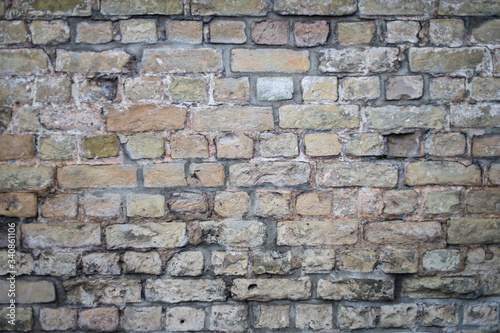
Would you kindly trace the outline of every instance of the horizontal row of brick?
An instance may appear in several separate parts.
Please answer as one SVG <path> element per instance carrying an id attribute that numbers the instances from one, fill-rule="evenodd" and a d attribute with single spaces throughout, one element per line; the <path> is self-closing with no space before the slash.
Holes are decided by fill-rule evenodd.
<path id="1" fill-rule="evenodd" d="M 493 68 L 492 55 L 489 49 L 481 47 L 449 48 L 411 47 L 409 51 L 409 61 L 410 71 L 417 73 L 468 75 L 479 72 L 491 72 Z M 318 69 L 324 73 L 381 73 L 397 71 L 399 67 L 400 49 L 396 47 L 351 47 L 343 49 L 330 49 L 320 50 Z M 222 50 L 210 48 L 156 48 L 154 49 L 145 49 L 140 65 L 142 73 L 217 73 L 223 71 Z M 310 71 L 310 52 L 285 49 L 259 49 L 237 48 L 231 50 L 231 71 L 236 72 L 259 72 L 302 73 Z M 74 73 L 121 73 L 130 71 L 128 66 L 133 57 L 125 51 L 117 49 L 102 52 L 84 51 L 71 51 L 56 49 L 55 71 Z M 20 48 L 22 49 L 0 49 L 0 73 L 47 73 L 51 67 L 48 55 L 41 49 Z M 500 49 L 493 52 L 498 59 Z M 498 60 L 494 68 L 498 71 Z"/>
<path id="2" fill-rule="evenodd" d="M 72 76 L 60 75 L 36 78 L 32 76 L 4 76 L 0 84 L 0 103 L 7 105 L 19 103 L 69 103 L 75 101 L 87 103 L 100 103 L 126 101 L 131 102 L 181 103 L 234 104 L 250 105 L 252 89 L 256 91 L 256 100 L 267 102 L 296 100 L 300 93 L 303 102 L 365 102 L 379 99 L 385 89 L 385 99 L 393 101 L 421 99 L 428 90 L 431 100 L 438 103 L 466 101 L 473 102 L 496 101 L 500 100 L 500 78 L 492 77 L 476 77 L 466 84 L 466 78 L 439 77 L 430 79 L 428 84 L 423 76 L 418 75 L 402 76 L 393 76 L 383 80 L 376 76 L 349 76 L 341 78 L 334 76 L 304 76 L 296 86 L 292 76 L 272 77 L 258 77 L 251 83 L 249 77 L 229 78 L 215 77 L 211 75 L 201 76 L 180 76 L 120 78 L 122 77 L 93 78 L 81 77 L 77 74 Z"/>
<path id="3" fill-rule="evenodd" d="M 114 307 L 104 307 L 80 310 L 70 307 L 42 307 L 37 318 L 42 329 L 46 331 L 74 330 L 78 328 L 96 331 L 119 331 L 119 329 L 141 331 L 158 331 L 164 329 L 171 331 L 202 331 L 206 326 L 209 331 L 242 331 L 251 327 L 269 329 L 294 329 L 325 330 L 335 328 L 354 330 L 379 327 L 384 329 L 414 327 L 418 325 L 425 327 L 456 327 L 463 320 L 463 324 L 474 327 L 483 326 L 482 332 L 495 332 L 486 328 L 493 327 L 498 320 L 499 304 L 492 302 L 471 302 L 462 306 L 453 303 L 445 304 L 419 303 L 373 306 L 318 304 L 305 303 L 276 305 L 239 305 L 215 305 L 204 307 L 185 306 L 167 307 L 166 310 L 159 306 L 138 307 L 128 306 L 121 310 Z M 29 307 L 19 309 L 20 331 L 30 331 L 34 325 L 33 310 Z M 204 325 L 207 318 L 209 322 L 208 326 Z M 292 310 L 295 315 L 290 316 Z"/>
<path id="4" fill-rule="evenodd" d="M 204 0 L 194 0 L 186 4 L 179 0 L 149 1 L 146 6 L 133 0 L 103 0 L 99 2 L 88 0 L 77 0 L 75 1 L 62 1 L 55 5 L 36 1 L 32 2 L 14 1 L 10 6 L 6 6 L 3 0 L 0 4 L 0 15 L 5 15 L 9 18 L 38 17 L 43 16 L 51 17 L 70 16 L 92 16 L 92 10 L 99 10 L 102 15 L 179 15 L 186 14 L 208 16 L 257 16 L 266 15 L 269 10 L 282 15 L 311 15 L 334 16 L 351 15 L 358 13 L 362 16 L 423 16 L 446 15 L 465 16 L 485 16 L 496 15 L 500 13 L 500 4 L 494 1 L 488 2 L 477 0 L 414 0 L 410 2 L 403 0 L 394 0 L 389 7 L 385 0 L 336 0 L 332 1 L 318 0 L 312 0 L 306 3 L 298 0 L 276 0 L 272 1 L 260 0 L 245 1 L 241 0 L 228 2 L 220 0 L 208 2 Z"/>
<path id="5" fill-rule="evenodd" d="M 497 31 L 500 20 L 487 21 L 471 29 L 470 38 L 463 19 L 437 19 L 428 21 L 386 21 L 384 25 L 378 25 L 387 32 L 381 35 L 381 41 L 376 40 L 377 21 L 343 22 L 336 22 L 336 29 L 331 32 L 329 21 L 295 22 L 292 36 L 296 47 L 313 47 L 330 43 L 344 45 L 360 45 L 386 43 L 390 44 L 407 43 L 425 45 L 427 41 L 436 46 L 442 45 L 456 47 L 473 44 L 499 44 L 500 38 L 490 31 Z M 153 19 L 128 19 L 130 20 L 80 22 L 76 27 L 75 43 L 98 44 L 120 42 L 125 44 L 138 43 L 154 44 L 163 39 L 175 43 L 200 44 L 204 41 L 217 44 L 243 44 L 248 41 L 245 21 L 215 20 L 206 25 L 208 30 L 204 31 L 204 22 L 198 21 L 168 20 L 165 25 L 165 32 L 161 29 L 157 32 L 157 21 Z M 0 45 L 32 43 L 36 45 L 67 43 L 71 41 L 71 28 L 64 20 L 54 20 L 52 21 L 34 21 L 28 24 L 22 21 L 0 21 Z M 259 45 L 290 45 L 290 22 L 281 20 L 252 21 L 251 41 Z M 428 24 L 428 37 L 424 28 Z"/>

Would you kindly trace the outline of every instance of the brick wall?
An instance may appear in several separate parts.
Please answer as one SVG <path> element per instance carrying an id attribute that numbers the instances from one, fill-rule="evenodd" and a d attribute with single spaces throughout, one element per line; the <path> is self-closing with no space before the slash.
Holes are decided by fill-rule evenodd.
<path id="1" fill-rule="evenodd" d="M 364 332 L 499 332 L 500 280 L 500 19 L 500 1 L 494 0 L 98 0 L 0 0 L 0 276 L 0 331 L 32 332 L 51 331 L 173 332 L 180 331 L 263 332 L 342 332 L 360 329 Z M 8 324 L 8 225 L 15 223 L 17 316 L 16 327 Z"/>

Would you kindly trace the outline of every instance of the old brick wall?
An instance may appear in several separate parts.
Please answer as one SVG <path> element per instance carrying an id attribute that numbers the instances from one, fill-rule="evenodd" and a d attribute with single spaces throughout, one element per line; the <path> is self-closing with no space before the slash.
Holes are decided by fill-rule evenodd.
<path id="1" fill-rule="evenodd" d="M 53 331 L 168 332 L 185 331 L 278 332 L 499 332 L 500 288 L 500 0 L 4 0 L 0 2 L 0 278 L 0 331 L 31 332 Z M 9 224 L 16 249 L 16 326 L 8 324 Z"/>

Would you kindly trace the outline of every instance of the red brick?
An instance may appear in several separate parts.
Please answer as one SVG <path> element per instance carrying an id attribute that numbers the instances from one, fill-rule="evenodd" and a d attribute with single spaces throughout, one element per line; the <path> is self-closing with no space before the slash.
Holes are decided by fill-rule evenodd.
<path id="1" fill-rule="evenodd" d="M 271 20 L 264 21 L 253 23 L 252 30 L 252 39 L 256 44 L 271 45 L 285 45 L 289 43 L 289 24 L 287 21 Z"/>
<path id="2" fill-rule="evenodd" d="M 329 33 L 329 24 L 325 21 L 318 21 L 316 22 L 300 22 L 295 24 L 294 34 L 295 42 L 296 46 L 301 47 L 310 47 L 322 45 L 326 43 Z"/>

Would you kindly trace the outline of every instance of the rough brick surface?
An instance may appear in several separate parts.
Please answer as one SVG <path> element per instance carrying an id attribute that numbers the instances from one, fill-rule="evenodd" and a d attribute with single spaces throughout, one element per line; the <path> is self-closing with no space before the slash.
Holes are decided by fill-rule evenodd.
<path id="1" fill-rule="evenodd" d="M 500 255 L 500 2 L 491 0 L 0 0 L 0 277 L 0 331 L 11 332 L 351 332 L 499 332 Z M 8 323 L 10 271 L 16 270 L 16 326 Z"/>

